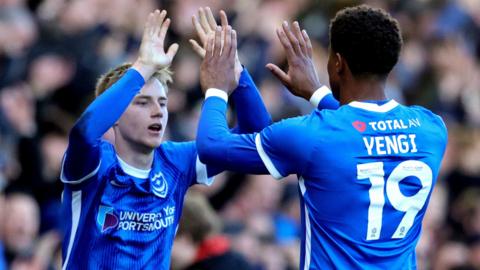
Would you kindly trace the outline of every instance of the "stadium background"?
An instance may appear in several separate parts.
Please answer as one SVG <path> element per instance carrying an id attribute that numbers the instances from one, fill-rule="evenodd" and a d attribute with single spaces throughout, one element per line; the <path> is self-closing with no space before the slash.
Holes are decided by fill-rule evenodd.
<path id="1" fill-rule="evenodd" d="M 167 9 L 172 20 L 169 42 L 179 42 L 181 48 L 173 63 L 174 81 L 170 89 L 168 105 L 170 116 L 166 139 L 181 141 L 194 139 L 202 99 L 198 75 L 200 59 L 191 49 L 187 39 L 195 37 L 190 17 L 201 6 L 210 6 L 215 13 L 221 9 L 226 10 L 233 25 L 239 34 L 240 59 L 252 75 L 274 120 L 310 112 L 312 108 L 307 102 L 294 97 L 264 68 L 266 62 L 285 63 L 284 55 L 274 32 L 283 20 L 298 20 L 314 40 L 314 54 L 321 81 L 328 84 L 326 69 L 329 19 L 341 8 L 348 5 L 364 3 L 385 8 L 399 20 L 403 33 L 404 45 L 400 60 L 388 80 L 387 91 L 389 96 L 404 104 L 420 104 L 441 115 L 449 127 L 449 143 L 439 179 L 430 203 L 417 253 L 419 269 L 480 269 L 480 0 L 432 0 L 390 1 L 228 0 L 222 1 L 190 0 L 161 1 L 147 0 L 48 0 L 42 1 L 0 0 L 0 238 L 6 250 L 7 257 L 14 262 L 10 269 L 60 269 L 60 227 L 62 220 L 60 209 L 61 184 L 58 179 L 61 159 L 67 144 L 67 133 L 72 124 L 92 98 L 96 78 L 111 67 L 134 59 L 146 15 L 155 8 Z M 193 188 L 207 197 L 224 225 L 223 230 L 231 240 L 232 248 L 242 254 L 259 269 L 294 269 L 298 268 L 299 232 L 299 212 L 296 179 L 289 177 L 278 184 L 271 176 L 248 176 L 230 173 L 224 173 L 217 177 L 214 186 Z M 189 260 L 188 243 L 179 243 L 174 250 L 173 265 L 181 265 Z"/>

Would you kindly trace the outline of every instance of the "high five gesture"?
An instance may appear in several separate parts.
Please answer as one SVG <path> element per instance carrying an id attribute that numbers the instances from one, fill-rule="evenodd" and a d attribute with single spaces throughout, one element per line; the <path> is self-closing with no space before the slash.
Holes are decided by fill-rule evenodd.
<path id="1" fill-rule="evenodd" d="M 160 11 L 156 10 L 150 14 L 145 25 L 138 58 L 134 64 L 133 67 L 139 71 L 146 81 L 155 71 L 169 66 L 177 52 L 179 47 L 176 43 L 170 45 L 167 52 L 165 52 L 164 45 L 166 34 L 170 24 L 170 18 L 165 19 L 167 14 L 165 10 Z"/>
<path id="2" fill-rule="evenodd" d="M 294 22 L 292 29 L 285 20 L 281 29 L 277 29 L 277 35 L 286 54 L 288 65 L 288 72 L 286 73 L 274 64 L 270 63 L 266 66 L 294 95 L 305 98 L 308 101 L 312 95 L 321 85 L 319 81 L 313 60 L 312 51 L 312 45 L 306 30 L 301 30 L 298 22 Z"/>

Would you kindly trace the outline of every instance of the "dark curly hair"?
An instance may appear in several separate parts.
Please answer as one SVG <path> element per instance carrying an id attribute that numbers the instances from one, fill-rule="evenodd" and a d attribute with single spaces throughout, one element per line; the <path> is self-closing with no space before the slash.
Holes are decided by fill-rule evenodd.
<path id="1" fill-rule="evenodd" d="M 338 12 L 335 17 L 331 20 L 330 27 L 330 42 L 333 52 L 338 53 L 344 57 L 351 71 L 354 76 L 377 75 L 386 77 L 398 60 L 402 44 L 402 39 L 398 22 L 382 9 L 373 8 L 366 5 L 346 8 Z"/>

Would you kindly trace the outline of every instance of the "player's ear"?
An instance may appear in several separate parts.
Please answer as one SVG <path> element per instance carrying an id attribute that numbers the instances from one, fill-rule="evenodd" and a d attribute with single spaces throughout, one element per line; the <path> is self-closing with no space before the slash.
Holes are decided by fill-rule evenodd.
<path id="1" fill-rule="evenodd" d="M 344 71 L 346 63 L 344 58 L 342 57 L 340 53 L 335 53 L 334 58 L 334 67 L 335 71 L 337 74 L 341 74 Z"/>

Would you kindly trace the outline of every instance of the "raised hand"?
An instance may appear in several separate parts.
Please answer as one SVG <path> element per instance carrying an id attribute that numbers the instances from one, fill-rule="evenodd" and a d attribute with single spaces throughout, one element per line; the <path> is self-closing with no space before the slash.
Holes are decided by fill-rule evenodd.
<path id="1" fill-rule="evenodd" d="M 235 66 L 235 58 L 237 47 L 236 30 L 232 30 L 231 26 L 228 26 L 223 29 L 219 26 L 217 26 L 213 34 L 209 35 L 207 40 L 205 56 L 200 67 L 200 82 L 203 92 L 210 88 L 216 88 L 224 91 L 228 94 L 236 87 L 238 82 L 236 81 L 234 72 Z M 222 39 L 223 41 L 223 47 L 222 44 Z"/>
<path id="2" fill-rule="evenodd" d="M 277 29 L 277 35 L 286 53 L 288 65 L 288 72 L 286 73 L 274 64 L 270 63 L 265 66 L 295 95 L 309 100 L 314 92 L 321 87 L 312 57 L 312 45 L 306 30 L 301 31 L 298 22 L 293 22 L 293 32 L 286 21 L 282 25 L 282 29 Z"/>
<path id="3" fill-rule="evenodd" d="M 170 18 L 165 19 L 167 14 L 165 10 L 161 11 L 157 10 L 149 14 L 144 30 L 138 57 L 133 66 L 135 68 L 140 72 L 145 79 L 148 79 L 156 70 L 167 67 L 171 64 L 174 57 L 178 50 L 178 44 L 174 43 L 169 47 L 166 53 L 164 49 L 164 43 L 167 31 L 170 24 Z"/>
<path id="4" fill-rule="evenodd" d="M 208 36 L 214 34 L 217 24 L 210 7 L 205 8 L 199 8 L 198 13 L 198 17 L 192 14 L 192 23 L 200 40 L 201 46 L 195 39 L 190 39 L 189 41 L 193 49 L 202 59 L 205 55 L 205 49 L 207 42 Z M 238 57 L 238 53 L 236 50 L 235 61 L 235 76 L 237 83 L 243 68 Z M 221 27 L 224 29 L 229 25 L 227 15 L 222 9 L 220 12 Z"/>

